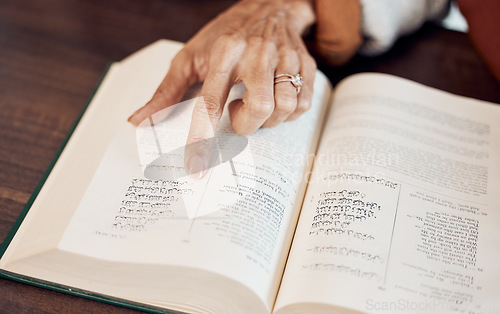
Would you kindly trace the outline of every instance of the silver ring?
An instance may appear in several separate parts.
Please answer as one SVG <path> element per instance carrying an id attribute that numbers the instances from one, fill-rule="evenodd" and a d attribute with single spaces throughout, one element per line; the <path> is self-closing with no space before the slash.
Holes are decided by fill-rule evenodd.
<path id="1" fill-rule="evenodd" d="M 303 84 L 302 78 L 299 73 L 295 75 L 289 74 L 279 74 L 274 77 L 274 84 L 276 85 L 277 83 L 286 82 L 291 82 L 296 89 L 297 95 L 300 91 L 301 87 Z"/>

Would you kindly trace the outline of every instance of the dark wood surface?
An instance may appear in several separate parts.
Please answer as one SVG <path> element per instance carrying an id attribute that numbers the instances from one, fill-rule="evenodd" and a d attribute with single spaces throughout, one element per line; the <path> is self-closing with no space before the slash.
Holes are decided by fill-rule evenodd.
<path id="1" fill-rule="evenodd" d="M 186 41 L 208 21 L 235 1 L 231 0 L 204 1 L 152 0 L 133 1 L 71 0 L 1 0 L 0 5 L 0 242 L 5 238 L 84 105 L 108 63 L 114 60 L 119 60 L 159 38 Z M 404 77 L 457 94 L 500 103 L 500 84 L 496 82 L 469 42 L 465 34 L 444 30 L 435 26 L 427 25 L 416 34 L 401 39 L 392 51 L 378 58 L 356 58 L 346 66 L 339 68 L 328 67 L 319 60 L 320 68 L 328 75 L 333 83 L 352 73 L 370 71 L 389 73 Z M 0 313 L 34 313 L 125 313 L 134 311 L 103 303 L 63 294 L 0 278 Z"/>

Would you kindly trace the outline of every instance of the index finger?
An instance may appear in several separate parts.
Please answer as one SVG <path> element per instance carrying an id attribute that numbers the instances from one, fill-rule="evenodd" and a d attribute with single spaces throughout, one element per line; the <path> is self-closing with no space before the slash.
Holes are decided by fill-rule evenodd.
<path id="1" fill-rule="evenodd" d="M 136 126 L 156 112 L 173 105 L 179 102 L 190 85 L 196 82 L 196 76 L 192 66 L 191 57 L 185 50 L 181 50 L 172 61 L 172 63 L 164 79 L 149 102 L 132 114 L 127 120 Z"/>

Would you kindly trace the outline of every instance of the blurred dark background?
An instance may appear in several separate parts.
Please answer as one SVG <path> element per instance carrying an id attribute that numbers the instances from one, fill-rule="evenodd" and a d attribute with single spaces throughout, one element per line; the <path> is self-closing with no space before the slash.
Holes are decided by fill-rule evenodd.
<path id="1" fill-rule="evenodd" d="M 109 62 L 121 59 L 162 37 L 185 42 L 206 23 L 220 12 L 235 2 L 234 0 L 190 1 L 166 0 L 121 0 L 117 1 L 81 0 L 0 0 L 0 242 L 5 238 L 95 87 Z M 318 59 L 319 68 L 328 75 L 333 84 L 349 74 L 368 71 L 390 73 L 457 94 L 500 103 L 500 87 L 469 42 L 466 34 L 442 29 L 438 26 L 428 24 L 415 34 L 402 38 L 390 52 L 378 58 L 355 57 L 348 65 L 338 68 L 330 67 Z M 0 278 L 0 313 L 94 313 L 125 313 L 134 311 L 107 304 L 67 295 L 7 280 Z M 306 40 L 314 56 L 313 36 L 308 34 Z"/>

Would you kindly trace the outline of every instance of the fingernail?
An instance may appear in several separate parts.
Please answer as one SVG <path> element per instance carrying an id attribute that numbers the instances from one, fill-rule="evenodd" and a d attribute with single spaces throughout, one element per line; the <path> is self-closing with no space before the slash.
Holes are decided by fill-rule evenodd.
<path id="1" fill-rule="evenodd" d="M 138 109 L 129 116 L 128 121 L 129 122 L 135 125 L 135 126 L 139 126 L 144 119 L 145 118 L 141 118 L 141 113 L 144 107 L 142 107 Z"/>
<path id="2" fill-rule="evenodd" d="M 136 114 L 135 113 L 133 114 L 126 120 L 136 126 L 140 125 L 139 124 L 136 117 Z"/>
<path id="3" fill-rule="evenodd" d="M 207 164 L 205 158 L 199 155 L 194 155 L 189 158 L 187 165 L 188 174 L 192 177 L 195 178 L 200 179 L 205 175 L 207 168 Z"/>

